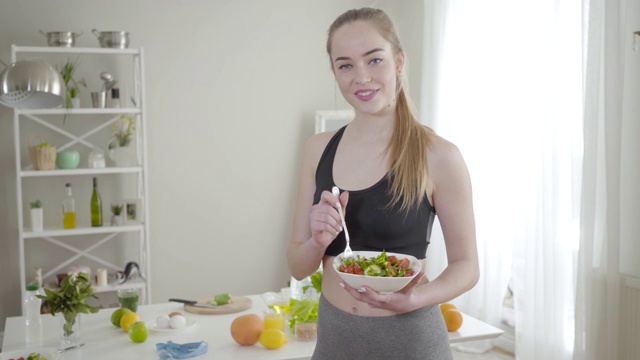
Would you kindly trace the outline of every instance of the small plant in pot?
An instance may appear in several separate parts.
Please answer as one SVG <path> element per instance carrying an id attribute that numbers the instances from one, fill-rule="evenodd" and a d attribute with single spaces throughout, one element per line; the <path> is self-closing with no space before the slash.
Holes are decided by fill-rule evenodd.
<path id="1" fill-rule="evenodd" d="M 60 71 L 60 74 L 62 78 L 66 88 L 64 107 L 68 110 L 79 106 L 80 85 L 87 87 L 86 86 L 86 82 L 84 80 L 76 81 L 74 77 L 78 64 L 78 60 L 72 61 L 69 58 Z M 65 114 L 64 122 L 65 121 L 68 114 Z"/>
<path id="2" fill-rule="evenodd" d="M 43 212 L 42 203 L 39 199 L 30 203 L 31 215 L 31 227 L 33 232 L 39 232 L 43 231 Z"/>
<path id="3" fill-rule="evenodd" d="M 111 207 L 112 217 L 111 222 L 112 226 L 116 226 L 124 224 L 123 223 L 123 216 L 122 212 L 124 208 L 124 205 L 120 204 L 112 204 Z"/>

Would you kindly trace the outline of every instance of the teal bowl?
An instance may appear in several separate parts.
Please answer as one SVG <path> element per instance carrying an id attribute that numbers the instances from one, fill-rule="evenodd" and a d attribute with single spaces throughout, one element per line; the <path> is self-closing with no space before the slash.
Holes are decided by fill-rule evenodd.
<path id="1" fill-rule="evenodd" d="M 78 151 L 61 151 L 57 153 L 56 162 L 58 169 L 73 169 L 77 168 L 80 162 L 80 155 Z"/>

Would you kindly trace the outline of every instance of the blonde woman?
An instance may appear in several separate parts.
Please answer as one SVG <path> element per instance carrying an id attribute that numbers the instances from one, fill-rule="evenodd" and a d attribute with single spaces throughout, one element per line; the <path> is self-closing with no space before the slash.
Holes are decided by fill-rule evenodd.
<path id="1" fill-rule="evenodd" d="M 288 263 L 291 274 L 298 280 L 310 275 L 322 264 L 324 273 L 319 313 L 318 338 L 313 359 L 452 359 L 447 330 L 438 305 L 456 297 L 472 288 L 479 277 L 471 187 L 468 170 L 457 147 L 417 121 L 406 93 L 404 75 L 405 55 L 393 23 L 383 10 L 364 8 L 344 12 L 329 28 L 327 46 L 332 71 L 343 96 L 355 110 L 355 118 L 350 124 L 336 131 L 314 135 L 306 142 L 301 169 L 293 232 L 288 251 Z M 413 255 L 422 261 L 423 267 L 432 227 L 436 214 L 443 231 L 448 263 L 446 270 L 429 282 L 422 272 L 402 290 L 389 294 L 380 294 L 368 287 L 353 289 L 343 282 L 331 265 L 335 256 L 344 251 L 345 245 L 337 203 L 343 207 L 353 250 L 386 251 Z M 331 191 L 333 185 L 341 189 L 340 197 L 334 196 Z"/>

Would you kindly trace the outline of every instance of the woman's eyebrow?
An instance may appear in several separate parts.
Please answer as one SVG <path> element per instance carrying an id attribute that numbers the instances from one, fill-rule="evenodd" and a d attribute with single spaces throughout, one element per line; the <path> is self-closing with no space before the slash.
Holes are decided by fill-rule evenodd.
<path id="1" fill-rule="evenodd" d="M 385 51 L 381 48 L 375 48 L 366 52 L 362 55 L 364 57 L 376 52 L 383 51 Z M 348 57 L 344 57 L 344 56 L 342 57 L 338 57 L 333 61 L 335 62 L 343 60 L 349 60 L 352 58 Z"/>

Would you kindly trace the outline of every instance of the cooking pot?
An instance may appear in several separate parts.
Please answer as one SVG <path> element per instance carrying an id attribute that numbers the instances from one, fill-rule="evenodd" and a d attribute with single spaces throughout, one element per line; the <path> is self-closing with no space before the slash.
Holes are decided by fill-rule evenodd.
<path id="1" fill-rule="evenodd" d="M 111 48 L 124 49 L 128 48 L 129 44 L 129 33 L 125 31 L 99 31 L 93 28 L 92 32 L 98 39 L 99 43 L 102 48 Z"/>
<path id="2" fill-rule="evenodd" d="M 75 39 L 83 33 L 81 32 L 77 34 L 71 31 L 63 31 L 45 32 L 40 29 L 40 33 L 44 35 L 47 39 L 48 46 L 55 47 L 75 47 Z"/>

